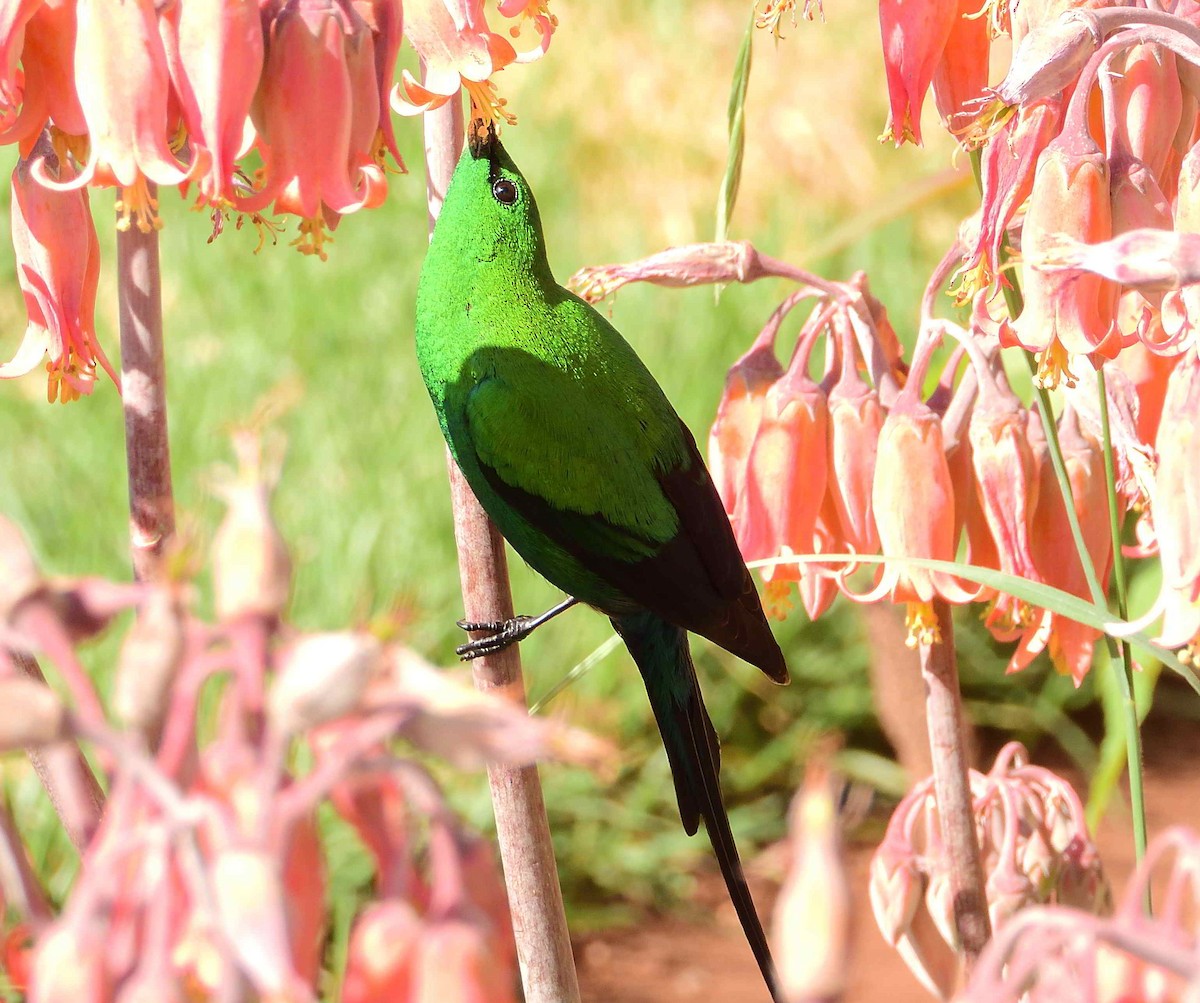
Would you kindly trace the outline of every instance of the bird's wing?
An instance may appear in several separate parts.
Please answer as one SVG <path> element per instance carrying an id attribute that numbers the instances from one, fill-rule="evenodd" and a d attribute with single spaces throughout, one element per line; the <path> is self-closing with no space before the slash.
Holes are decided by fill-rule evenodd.
<path id="1" fill-rule="evenodd" d="M 521 390 L 527 384 L 495 374 L 478 382 L 467 398 L 466 415 L 469 437 L 482 473 L 494 491 L 533 527 L 638 606 L 712 640 L 783 682 L 787 675 L 783 659 L 765 621 L 752 580 L 743 563 L 723 507 L 688 429 L 670 410 L 668 427 L 629 410 L 633 405 L 596 396 L 582 408 L 564 409 L 570 385 L 554 386 L 554 370 L 546 370 L 535 393 Z"/>

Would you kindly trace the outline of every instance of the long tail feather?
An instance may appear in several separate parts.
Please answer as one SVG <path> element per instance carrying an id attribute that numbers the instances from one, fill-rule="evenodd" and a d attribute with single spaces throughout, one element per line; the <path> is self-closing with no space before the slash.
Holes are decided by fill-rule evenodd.
<path id="1" fill-rule="evenodd" d="M 780 1003 L 776 974 L 767 939 L 750 894 L 722 798 L 719 783 L 720 756 L 717 735 L 703 703 L 685 631 L 649 612 L 612 617 L 612 622 L 631 653 L 643 677 L 670 764 L 683 826 L 688 835 L 694 835 L 702 818 L 737 916 L 773 999 Z"/>

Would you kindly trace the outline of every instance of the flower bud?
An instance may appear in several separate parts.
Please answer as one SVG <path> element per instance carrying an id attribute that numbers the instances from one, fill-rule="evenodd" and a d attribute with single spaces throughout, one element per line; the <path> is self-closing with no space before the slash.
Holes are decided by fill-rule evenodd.
<path id="1" fill-rule="evenodd" d="M 995 89 L 996 96 L 1007 105 L 1024 105 L 1056 95 L 1073 83 L 1101 44 L 1102 35 L 1093 18 L 1083 11 L 1071 10 L 1062 13 L 1056 20 L 1038 25 L 1022 38 L 1014 54 L 1007 75 Z"/>
<path id="2" fill-rule="evenodd" d="M 112 699 L 112 708 L 118 719 L 127 727 L 139 732 L 152 743 L 157 737 L 167 710 L 169 693 L 182 658 L 184 643 L 184 623 L 176 598 L 168 588 L 154 587 L 138 609 L 137 618 L 127 634 L 119 655 Z"/>
<path id="3" fill-rule="evenodd" d="M 849 976 L 849 958 L 852 923 L 852 897 L 842 852 L 837 810 L 825 766 L 810 766 L 804 786 L 793 801 L 790 824 L 791 862 L 775 910 L 772 934 L 781 987 L 788 1000 L 841 999 Z"/>
<path id="4" fill-rule="evenodd" d="M 29 678 L 14 676 L 0 679 L 0 707 L 4 708 L 0 716 L 0 752 L 4 752 L 48 744 L 63 738 L 67 731 L 66 711 L 60 700 L 47 685 Z"/>
<path id="5" fill-rule="evenodd" d="M 368 905 L 355 921 L 348 948 L 342 999 L 344 1003 L 389 1003 L 410 999 L 418 944 L 423 927 L 420 918 L 409 903 L 398 899 L 389 899 Z"/>
<path id="6" fill-rule="evenodd" d="M 229 509 L 214 539 L 212 555 L 216 612 L 220 619 L 229 620 L 246 615 L 255 615 L 273 619 L 281 615 L 287 605 L 291 581 L 291 563 L 287 548 L 270 512 L 270 497 L 274 478 L 263 472 L 260 443 L 246 433 L 235 439 L 240 469 L 237 479 L 221 489 Z"/>
<path id="7" fill-rule="evenodd" d="M 347 632 L 332 632 L 305 636 L 290 649 L 271 689 L 268 706 L 270 719 L 280 734 L 293 735 L 350 713 L 357 707 L 368 683 L 381 664 L 382 649 L 378 640 L 370 635 Z"/>

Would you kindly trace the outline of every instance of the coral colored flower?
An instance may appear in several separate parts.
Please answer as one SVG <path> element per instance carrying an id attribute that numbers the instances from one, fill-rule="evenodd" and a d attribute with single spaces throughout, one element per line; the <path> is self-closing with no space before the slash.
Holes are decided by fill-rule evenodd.
<path id="1" fill-rule="evenodd" d="M 879 16 L 890 103 L 889 117 L 881 140 L 893 140 L 898 147 L 906 141 L 921 144 L 920 122 L 921 108 L 959 13 L 959 0 L 879 0 Z"/>
<path id="2" fill-rule="evenodd" d="M 1173 216 L 1174 228 L 1178 233 L 1200 233 L 1200 143 L 1195 143 L 1182 159 L 1178 174 Z M 1195 338 L 1200 326 L 1200 286 L 1192 285 L 1168 293 L 1163 297 L 1161 316 L 1163 330 L 1169 340 L 1185 337 Z"/>
<path id="3" fill-rule="evenodd" d="M 351 9 L 327 0 L 298 0 L 294 3 L 272 5 L 266 59 L 254 113 L 264 164 L 264 187 L 236 204 L 241 211 L 255 212 L 274 200 L 276 212 L 301 216 L 300 237 L 293 243 L 304 253 L 326 257 L 323 245 L 329 239 L 324 230 L 327 214 L 344 214 L 380 205 L 387 192 L 386 175 L 373 157 L 373 142 L 380 112 L 372 34 L 364 21 Z"/>
<path id="4" fill-rule="evenodd" d="M 1170 377 L 1156 441 L 1158 463 L 1152 500 L 1152 515 L 1159 548 L 1163 578 L 1160 602 L 1165 604 L 1164 618 L 1158 642 L 1170 648 L 1188 645 L 1187 657 L 1194 661 L 1200 642 L 1200 495 L 1195 488 L 1200 482 L 1200 349 L 1193 347 L 1177 364 Z"/>
<path id="5" fill-rule="evenodd" d="M 731 367 L 726 377 L 725 387 L 709 437 L 709 468 L 728 515 L 733 518 L 737 510 L 737 500 L 744 480 L 746 464 L 761 421 L 767 391 L 784 374 L 773 349 L 773 337 L 766 341 L 759 337 L 754 346 Z"/>
<path id="6" fill-rule="evenodd" d="M 746 561 L 808 553 L 813 550 L 815 527 L 826 489 L 828 454 L 828 411 L 825 395 L 805 371 L 809 351 L 798 350 L 787 372 L 770 387 L 764 399 L 762 417 L 747 459 L 746 470 L 733 521 L 735 533 Z M 797 566 L 779 565 L 760 569 L 765 582 L 775 579 L 796 580 L 801 575 Z"/>
<path id="7" fill-rule="evenodd" d="M 0 967 L 12 987 L 19 992 L 24 993 L 28 991 L 31 966 L 31 958 L 33 951 L 31 930 L 25 923 L 18 923 L 0 938 Z"/>
<path id="8" fill-rule="evenodd" d="M 1038 493 L 1037 464 L 1026 435 L 1027 415 L 1010 389 L 1001 385 L 992 373 L 980 374 L 980 394 L 970 419 L 969 434 L 976 489 L 984 517 L 992 538 L 1001 571 L 1030 580 L 1040 580 L 1031 551 L 1031 524 Z M 1030 616 L 1029 608 L 1010 594 L 998 593 L 985 621 L 997 637 L 1007 639 L 1014 628 L 1020 628 Z"/>
<path id="9" fill-rule="evenodd" d="M 408 902 L 392 898 L 370 904 L 356 920 L 349 941 L 342 997 L 343 1003 L 395 1003 L 411 999 L 413 979 L 418 946 L 423 927 L 419 916 Z"/>
<path id="10" fill-rule="evenodd" d="M 472 1003 L 513 1003 L 515 996 L 516 967 L 507 964 L 495 954 L 486 932 L 479 924 L 452 917 L 431 925 L 423 931 L 418 949 L 419 954 L 415 969 L 412 1003 L 444 1003 L 451 1000 L 460 1000 Z"/>
<path id="11" fill-rule="evenodd" d="M 206 3 L 178 3 L 167 6 L 162 15 L 163 35 L 172 85 L 180 103 L 193 158 L 189 174 L 196 181 L 201 201 L 220 207 L 232 202 L 235 163 L 242 149 L 250 107 L 256 91 L 263 64 L 262 24 L 258 0 L 212 0 Z"/>
<path id="12" fill-rule="evenodd" d="M 1112 358 L 1119 349 L 1120 337 L 1116 327 L 1117 286 L 1092 274 L 1066 275 L 1028 266 L 1024 271 L 1025 306 L 1019 318 L 1001 327 L 1001 344 L 1018 345 L 1040 354 L 1038 379 L 1046 386 L 1055 387 L 1062 377 L 1070 378 L 1070 356 L 1098 354 Z M 1056 141 L 1041 154 L 1022 234 L 1022 249 L 1026 259 L 1034 259 L 1053 245 L 1060 234 L 1088 243 L 1097 243 L 1111 238 L 1111 213 L 1107 167 L 1099 149 L 1082 150 L 1084 144 Z"/>
<path id="13" fill-rule="evenodd" d="M 42 0 L 4 0 L 0 5 L 0 124 L 6 124 L 15 113 L 20 102 L 23 89 L 18 70 L 18 63 L 23 45 L 25 26 Z"/>
<path id="14" fill-rule="evenodd" d="M 911 643 L 929 643 L 941 640 L 931 602 L 938 597 L 956 604 L 973 600 L 977 593 L 966 590 L 951 574 L 907 565 L 904 557 L 954 561 L 956 545 L 954 496 L 939 417 L 918 398 L 911 385 L 895 401 L 881 429 L 872 492 L 873 509 L 883 554 L 898 561 L 886 563 L 880 581 L 867 596 L 851 596 L 861 601 L 874 601 L 886 595 L 894 602 L 904 602 Z"/>
<path id="15" fill-rule="evenodd" d="M 878 439 L 885 418 L 877 391 L 866 383 L 858 373 L 855 356 L 851 354 L 849 342 L 843 342 L 842 373 L 828 395 L 829 435 L 828 485 L 842 537 L 853 551 L 868 554 L 878 551 L 879 540 L 874 520 L 871 495 L 876 463 Z"/>
<path id="16" fill-rule="evenodd" d="M 974 294 L 990 286 L 1000 269 L 1001 248 L 1008 225 L 1032 191 L 1036 164 L 1040 155 L 1056 133 L 1062 114 L 1062 101 L 1053 99 L 1021 108 L 985 146 L 981 158 L 982 196 L 980 222 L 959 273 L 963 280 L 956 298 L 961 304 L 969 301 Z"/>
<path id="17" fill-rule="evenodd" d="M 354 7 L 372 31 L 374 42 L 375 74 L 379 104 L 378 124 L 372 146 L 374 159 L 380 166 L 384 165 L 385 152 L 390 154 L 401 171 L 406 170 L 396 142 L 391 117 L 390 96 L 396 64 L 403 36 L 403 8 L 401 0 L 354 0 Z"/>
<path id="18" fill-rule="evenodd" d="M 979 98 L 987 84 L 991 34 L 990 26 L 986 18 L 979 15 L 979 0 L 958 0 L 958 9 L 942 54 L 932 79 L 932 88 L 937 109 L 948 129 L 954 134 L 960 134 L 968 124 L 971 116 L 967 110 L 969 103 Z"/>
<path id="19" fill-rule="evenodd" d="M 76 0 L 42 0 L 24 27 L 24 46 L 21 53 L 21 63 L 24 76 L 23 98 L 19 115 L 0 132 L 0 143 L 19 142 L 22 156 L 28 156 L 37 137 L 48 122 L 63 133 L 73 136 L 82 136 L 88 131 L 75 84 Z"/>
<path id="20" fill-rule="evenodd" d="M 102 351 L 95 332 L 94 310 L 100 263 L 98 243 L 86 191 L 48 189 L 32 178 L 28 162 L 22 160 L 13 171 L 11 220 L 18 279 L 23 293 L 29 322 L 22 343 L 12 361 L 0 366 L 0 379 L 25 375 L 48 356 L 48 399 L 65 403 L 91 393 L 95 383 L 97 366 L 102 367 L 119 387 L 120 380 Z M 58 177 L 69 184 L 75 175 L 68 161 L 59 161 Z"/>
<path id="21" fill-rule="evenodd" d="M 1123 53 L 1123 66 L 1111 68 L 1114 134 L 1109 138 L 1110 154 L 1119 148 L 1124 148 L 1137 160 L 1145 164 L 1155 179 L 1162 178 L 1179 125 L 1183 104 L 1183 93 L 1175 54 L 1158 45 L 1143 44 L 1133 46 Z"/>
<path id="22" fill-rule="evenodd" d="M 1075 508 L 1087 549 L 1101 582 L 1107 581 L 1112 552 L 1103 453 L 1094 437 L 1084 432 L 1074 411 L 1068 407 L 1059 423 L 1059 439 Z M 1036 507 L 1033 512 L 1031 545 L 1040 580 L 1080 598 L 1090 598 L 1089 586 L 1075 544 L 1059 484 L 1048 457 L 1040 459 Z M 1022 670 L 1040 652 L 1046 649 L 1056 670 L 1071 677 L 1079 686 L 1090 667 L 1095 643 L 1101 632 L 1049 610 L 1036 610 L 1030 615 L 1008 667 L 1008 673 Z"/>
<path id="23" fill-rule="evenodd" d="M 513 62 L 526 62 L 539 57 L 545 52 L 557 21 L 546 12 L 545 3 L 510 0 L 500 3 L 500 14 L 511 17 L 532 17 L 540 35 L 538 47 L 519 53 L 507 38 L 491 30 L 481 0 L 406 0 L 404 34 L 420 57 L 424 68 L 424 80 L 419 82 L 406 70 L 402 71 L 401 81 L 393 91 L 392 106 L 399 114 L 411 115 L 439 107 L 464 88 L 470 93 L 475 114 L 487 122 L 500 119 L 513 124 L 515 117 L 505 109 L 506 100 L 498 97 L 490 77 Z"/>
<path id="24" fill-rule="evenodd" d="M 78 92 L 91 147 L 87 162 L 78 178 L 56 181 L 43 170 L 34 172 L 43 183 L 65 189 L 94 183 L 121 186 L 119 230 L 135 223 L 143 232 L 161 226 L 156 201 L 149 192 L 148 183 L 176 185 L 187 177 L 168 147 L 168 99 L 170 84 L 164 47 L 160 37 L 154 0 L 78 0 L 74 77 L 88 84 Z"/>

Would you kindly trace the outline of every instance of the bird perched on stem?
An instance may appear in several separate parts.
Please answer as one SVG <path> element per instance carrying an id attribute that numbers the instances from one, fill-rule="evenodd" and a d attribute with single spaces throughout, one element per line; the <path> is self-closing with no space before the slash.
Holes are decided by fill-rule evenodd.
<path id="1" fill-rule="evenodd" d="M 773 997 L 779 999 L 770 951 L 748 889 L 720 791 L 718 738 L 703 703 L 686 633 L 698 633 L 756 666 L 777 683 L 787 682 L 787 670 L 719 497 L 692 436 L 632 348 L 603 316 L 557 283 L 550 271 L 538 210 L 529 186 L 490 128 L 475 127 L 449 186 L 422 271 L 417 298 L 416 344 L 420 366 L 451 453 L 481 504 L 510 544 L 535 570 L 572 597 L 541 617 L 462 627 L 491 633 L 460 648 L 467 658 L 502 648 L 578 601 L 607 615 L 638 665 L 667 752 L 684 829 L 693 835 L 703 819 L 736 913 Z"/>

